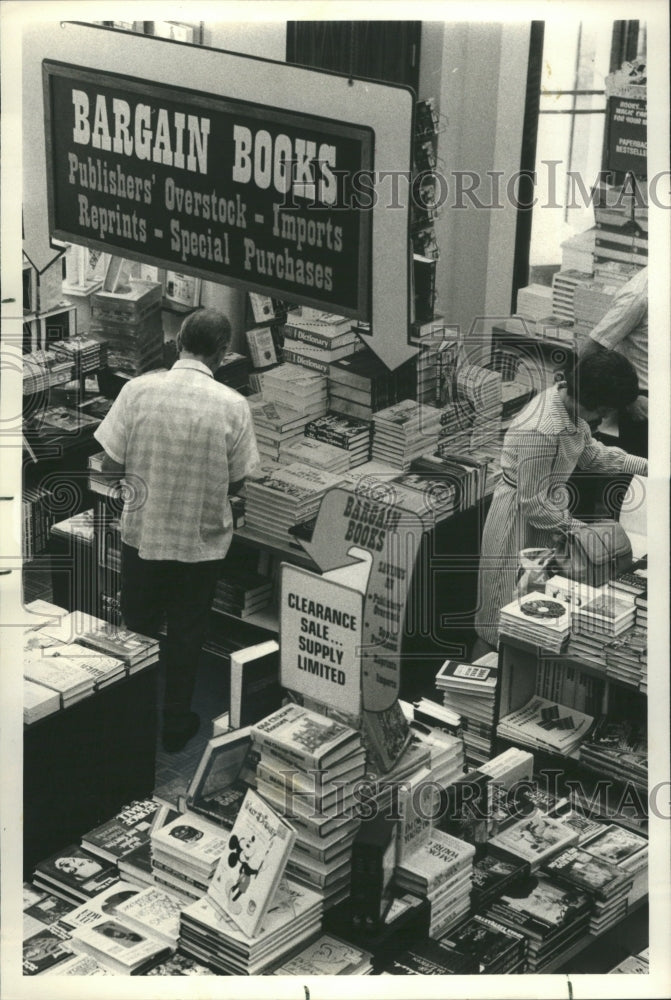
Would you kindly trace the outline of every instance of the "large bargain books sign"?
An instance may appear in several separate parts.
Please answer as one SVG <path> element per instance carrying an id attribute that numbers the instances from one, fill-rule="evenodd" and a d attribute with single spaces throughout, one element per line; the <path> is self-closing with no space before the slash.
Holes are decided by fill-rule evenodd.
<path id="1" fill-rule="evenodd" d="M 168 86 L 45 60 L 43 67 L 45 95 L 47 174 L 50 231 L 54 237 L 218 281 L 230 283 L 352 316 L 367 317 L 370 310 L 371 213 L 358 208 L 372 163 L 372 134 L 369 128 Z"/>

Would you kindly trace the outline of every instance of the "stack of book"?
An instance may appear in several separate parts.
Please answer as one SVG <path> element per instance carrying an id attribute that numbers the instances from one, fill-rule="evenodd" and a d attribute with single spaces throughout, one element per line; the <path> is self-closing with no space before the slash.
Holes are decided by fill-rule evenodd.
<path id="1" fill-rule="evenodd" d="M 462 717 L 464 747 L 467 763 L 476 765 L 490 759 L 494 734 L 495 697 L 498 674 L 498 658 L 496 653 L 488 653 L 470 665 L 448 659 L 436 675 L 436 688 L 443 693 L 444 705 Z"/>
<path id="2" fill-rule="evenodd" d="M 602 831 L 583 845 L 585 851 L 597 859 L 617 866 L 624 874 L 634 876 L 634 884 L 629 898 L 637 897 L 647 891 L 648 865 L 648 841 L 644 835 L 614 824 L 603 825 Z"/>
<path id="3" fill-rule="evenodd" d="M 613 261 L 629 264 L 639 267 L 647 266 L 648 260 L 648 234 L 633 220 L 625 225 L 620 227 L 604 223 L 597 223 L 595 231 L 594 264 Z"/>
<path id="4" fill-rule="evenodd" d="M 104 342 L 96 338 L 81 335 L 62 340 L 51 344 L 50 349 L 61 362 L 70 364 L 71 370 L 74 365 L 78 375 L 88 372 L 98 370 L 102 365 L 104 358 Z"/>
<path id="5" fill-rule="evenodd" d="M 151 859 L 155 883 L 176 893 L 184 901 L 199 899 L 206 893 L 221 857 L 229 851 L 227 831 L 191 812 L 187 812 L 161 827 L 151 831 Z"/>
<path id="6" fill-rule="evenodd" d="M 516 314 L 525 319 L 539 321 L 550 315 L 553 310 L 553 300 L 552 289 L 549 285 L 533 284 L 520 288 L 517 293 Z"/>
<path id="7" fill-rule="evenodd" d="M 526 862 L 531 873 L 535 872 L 542 864 L 568 848 L 577 844 L 578 834 L 576 830 L 562 822 L 561 817 L 552 817 L 537 808 L 528 815 L 507 826 L 488 841 L 488 849 L 491 854 Z"/>
<path id="8" fill-rule="evenodd" d="M 605 651 L 606 677 L 637 687 L 646 694 L 647 690 L 647 629 L 637 624 L 607 644 Z"/>
<path id="9" fill-rule="evenodd" d="M 570 617 L 568 604 L 532 592 L 519 599 L 514 600 L 502 608 L 500 614 L 499 629 L 501 634 L 512 636 L 542 647 L 550 652 L 561 652 L 570 633 Z"/>
<path id="10" fill-rule="evenodd" d="M 593 270 L 594 257 L 595 234 L 593 229 L 589 229 L 568 238 L 561 243 L 562 255 L 561 270 L 573 270 L 583 273 L 591 274 Z"/>
<path id="11" fill-rule="evenodd" d="M 24 724 L 29 725 L 60 710 L 61 704 L 61 696 L 59 692 L 24 678 L 23 683 L 23 718 Z"/>
<path id="12" fill-rule="evenodd" d="M 23 534 L 22 543 L 23 558 L 29 560 L 44 550 L 48 545 L 51 527 L 56 521 L 56 513 L 52 508 L 54 503 L 52 492 L 41 486 L 34 488 L 24 487 L 22 501 Z"/>
<path id="13" fill-rule="evenodd" d="M 517 932 L 508 927 L 482 915 L 475 915 L 452 932 L 440 939 L 437 943 L 443 952 L 455 957 L 465 956 L 472 959 L 475 967 L 473 973 L 485 975 L 493 975 L 512 974 L 524 971 L 526 956 L 526 940 L 523 934 Z"/>
<path id="14" fill-rule="evenodd" d="M 359 339 L 352 329 L 351 320 L 331 313 L 322 313 L 312 310 L 303 310 L 300 316 L 290 312 L 284 327 L 283 357 L 285 362 L 296 364 L 328 376 L 330 364 L 355 353 L 360 343 Z"/>
<path id="15" fill-rule="evenodd" d="M 589 930 L 591 934 L 600 934 L 618 922 L 627 913 L 627 899 L 633 885 L 633 875 L 625 873 L 612 863 L 606 862 L 588 853 L 588 843 L 584 848 L 574 847 L 564 851 L 543 865 L 543 871 L 558 883 L 583 891 L 589 896 L 592 902 Z"/>
<path id="16" fill-rule="evenodd" d="M 596 721 L 594 729 L 587 740 L 580 747 L 580 760 L 590 769 L 604 776 L 633 783 L 645 793 L 647 787 L 648 765 L 648 750 L 647 729 L 646 725 L 638 725 L 629 719 L 611 720 L 607 716 Z"/>
<path id="17" fill-rule="evenodd" d="M 577 334 L 588 336 L 591 331 L 600 321 L 612 305 L 618 286 L 613 283 L 608 283 L 600 279 L 596 279 L 575 289 L 574 302 L 574 329 Z"/>
<path id="18" fill-rule="evenodd" d="M 648 602 L 647 587 L 646 590 L 643 594 L 636 595 L 634 600 L 636 611 L 636 625 L 641 627 L 647 629 L 648 615 Z"/>
<path id="19" fill-rule="evenodd" d="M 373 418 L 372 459 L 383 461 L 395 468 L 409 471 L 412 460 L 427 452 L 434 451 L 439 439 L 441 414 L 437 408 L 406 399 L 376 412 Z"/>
<path id="20" fill-rule="evenodd" d="M 282 976 L 349 975 L 369 975 L 372 970 L 372 954 L 368 951 L 358 947 L 331 934 L 323 934 L 315 941 L 303 948 L 296 954 L 287 960 L 282 960 L 280 964 L 272 970 L 272 974 Z"/>
<path id="21" fill-rule="evenodd" d="M 286 444 L 281 445 L 279 453 L 279 464 L 284 465 L 292 464 L 297 462 L 309 465 L 316 468 L 330 471 L 335 474 L 342 474 L 348 471 L 351 466 L 351 456 L 349 452 L 341 448 L 304 436 L 292 440 Z"/>
<path id="22" fill-rule="evenodd" d="M 279 406 L 290 408 L 311 419 L 326 413 L 328 406 L 327 377 L 319 372 L 311 371 L 302 366 L 284 363 L 269 371 L 265 376 L 263 382 L 263 396 L 266 401 L 275 403 Z"/>
<path id="23" fill-rule="evenodd" d="M 73 843 L 36 865 L 31 879 L 34 886 L 77 906 L 89 900 L 119 882 L 119 875 L 115 864 L 105 861 Z"/>
<path id="24" fill-rule="evenodd" d="M 272 599 L 272 583 L 270 579 L 258 573 L 242 570 L 236 567 L 234 571 L 227 571 L 218 579 L 212 605 L 213 610 L 232 615 L 242 619 L 246 619 L 269 605 Z"/>
<path id="25" fill-rule="evenodd" d="M 552 314 L 571 323 L 575 323 L 575 293 L 577 288 L 589 284 L 592 280 L 591 275 L 575 271 L 562 269 L 554 274 L 552 280 Z"/>
<path id="26" fill-rule="evenodd" d="M 572 756 L 589 733 L 593 723 L 593 718 L 575 709 L 560 705 L 534 694 L 525 705 L 501 719 L 498 724 L 497 731 L 499 736 L 513 743 L 565 756 Z"/>
<path id="27" fill-rule="evenodd" d="M 71 379 L 73 370 L 73 363 L 71 359 L 58 354 L 53 351 L 40 349 L 27 354 L 23 355 L 23 394 L 26 395 L 38 392 L 44 392 L 53 386 L 65 384 Z"/>
<path id="28" fill-rule="evenodd" d="M 455 491 L 455 509 L 464 510 L 474 505 L 484 496 L 487 485 L 487 477 L 488 459 L 476 456 L 452 452 L 448 443 L 444 442 L 439 444 L 436 454 L 425 454 L 411 463 L 411 471 L 426 473 L 440 480 L 444 485 L 453 484 Z"/>
<path id="29" fill-rule="evenodd" d="M 162 284 L 138 281 L 118 292 L 97 291 L 92 298 L 90 333 L 101 336 L 107 343 L 107 364 L 113 370 L 133 376 L 163 366 L 163 334 L 161 314 Z"/>
<path id="30" fill-rule="evenodd" d="M 516 887 L 514 894 L 503 893 L 499 901 L 493 903 L 487 915 L 497 921 L 526 936 L 528 945 L 527 958 L 529 973 L 540 972 L 575 941 L 586 934 L 590 918 L 590 899 L 586 893 L 564 886 L 542 874 L 529 877 Z"/>
<path id="31" fill-rule="evenodd" d="M 81 845 L 85 849 L 109 862 L 117 862 L 132 851 L 150 843 L 150 831 L 158 806 L 154 799 L 132 801 L 109 820 L 94 828 L 82 837 Z"/>
<path id="32" fill-rule="evenodd" d="M 215 380 L 230 387 L 231 388 L 244 394 L 248 387 L 249 383 L 249 359 L 244 355 L 230 350 L 224 357 L 220 366 L 214 374 Z"/>
<path id="33" fill-rule="evenodd" d="M 330 445 L 342 450 L 347 454 L 349 462 L 349 468 L 354 468 L 368 461 L 370 452 L 371 427 L 370 423 L 334 413 L 328 413 L 311 421 L 306 424 L 304 433 L 307 438 Z"/>
<path id="34" fill-rule="evenodd" d="M 440 830 L 431 829 L 428 836 L 420 846 L 408 855 L 396 866 L 395 881 L 401 887 L 429 900 L 431 908 L 430 938 L 440 938 L 463 919 L 470 907 L 471 881 L 475 847 Z"/>
<path id="35" fill-rule="evenodd" d="M 370 420 L 374 413 L 404 397 L 398 394 L 403 390 L 403 386 L 399 387 L 399 376 L 393 372 L 369 350 L 365 350 L 331 364 L 328 381 L 329 409 L 336 413 L 364 420 Z M 412 395 L 412 388 L 408 387 L 407 395 Z"/>
<path id="36" fill-rule="evenodd" d="M 419 402 L 438 406 L 442 405 L 443 386 L 450 381 L 457 361 L 458 343 L 457 339 L 447 339 L 448 333 L 444 329 L 437 331 L 433 331 L 429 339 L 420 343 L 418 354 L 414 360 L 416 377 L 415 398 Z"/>
<path id="37" fill-rule="evenodd" d="M 322 902 L 319 894 L 289 878 L 285 878 L 275 893 L 262 920 L 260 930 L 253 936 L 243 931 L 234 921 L 215 906 L 208 896 L 185 907 L 181 916 L 180 951 L 199 962 L 203 962 L 218 972 L 229 975 L 257 975 L 262 973 L 297 946 L 321 930 Z"/>
<path id="38" fill-rule="evenodd" d="M 617 595 L 607 587 L 603 592 L 574 610 L 573 617 L 573 623 L 574 631 L 579 634 L 594 634 L 609 638 L 613 638 L 626 631 L 634 625 L 636 613 L 636 609 L 633 598 L 628 594 L 621 593 Z"/>
<path id="39" fill-rule="evenodd" d="M 256 789 L 272 807 L 287 817 L 296 831 L 296 840 L 287 864 L 287 872 L 292 878 L 318 892 L 325 906 L 333 906 L 347 896 L 350 881 L 352 844 L 359 822 L 353 811 L 354 801 L 352 786 L 365 774 L 365 759 L 360 733 L 348 726 L 291 702 L 251 727 L 253 743 L 260 756 L 256 771 Z"/>
<path id="40" fill-rule="evenodd" d="M 470 448 L 471 431 L 473 420 L 473 412 L 469 402 L 462 400 L 453 400 L 448 402 L 441 402 L 441 420 L 440 439 L 441 445 L 452 453 L 468 453 Z"/>
<path id="41" fill-rule="evenodd" d="M 474 862 L 472 875 L 471 910 L 476 913 L 486 910 L 494 900 L 498 899 L 507 889 L 511 888 L 525 878 L 528 873 L 527 862 L 509 857 L 498 856 L 494 854 L 487 854 Z"/>
<path id="42" fill-rule="evenodd" d="M 456 369 L 454 384 L 455 395 L 451 402 L 466 402 L 471 411 L 471 424 L 469 442 L 469 448 L 476 448 L 491 442 L 496 442 L 500 439 L 502 408 L 502 379 L 500 374 L 488 368 L 477 365 L 462 365 Z"/>
<path id="43" fill-rule="evenodd" d="M 80 664 L 77 657 L 60 656 L 60 648 L 57 644 L 44 649 L 30 650 L 25 655 L 23 667 L 24 678 L 47 689 L 58 695 L 61 708 L 67 708 L 93 693 L 96 685 L 95 675 Z"/>
<path id="44" fill-rule="evenodd" d="M 464 772 L 464 744 L 462 738 L 448 733 L 438 728 L 413 721 L 410 726 L 413 737 L 430 748 L 429 780 L 444 788 L 453 783 Z"/>
<path id="45" fill-rule="evenodd" d="M 253 396 L 248 398 L 253 421 L 258 449 L 263 462 L 279 463 L 281 449 L 288 444 L 301 440 L 310 417 L 297 409 L 293 409 L 267 401 L 259 396 Z"/>
<path id="46" fill-rule="evenodd" d="M 320 469 L 313 469 L 301 462 L 281 467 L 254 480 L 249 480 L 246 486 L 246 525 L 256 533 L 274 543 L 286 544 L 289 540 L 288 532 L 290 528 L 315 516 L 325 493 L 330 489 L 340 484 L 342 477 Z"/>
<path id="47" fill-rule="evenodd" d="M 40 649 L 39 658 L 32 659 L 31 670 L 38 673 L 43 669 L 45 679 L 37 682 L 48 686 L 46 678 L 55 670 L 64 672 L 73 666 L 86 673 L 92 682 L 94 691 L 99 691 L 126 676 L 125 665 L 121 659 L 91 649 L 79 643 L 56 643 L 46 648 Z"/>

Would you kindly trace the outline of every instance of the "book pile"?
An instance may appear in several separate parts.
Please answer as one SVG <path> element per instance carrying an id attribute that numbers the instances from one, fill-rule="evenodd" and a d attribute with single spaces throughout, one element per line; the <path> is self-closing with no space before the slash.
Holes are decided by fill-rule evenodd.
<path id="1" fill-rule="evenodd" d="M 422 744 L 427 744 L 430 749 L 429 780 L 444 788 L 453 783 L 464 772 L 464 744 L 462 738 L 446 732 L 436 727 L 413 721 L 410 726 L 412 735 Z"/>
<path id="2" fill-rule="evenodd" d="M 73 666 L 87 674 L 91 681 L 94 691 L 99 691 L 126 676 L 124 663 L 118 658 L 90 649 L 79 643 L 55 643 L 47 648 L 41 649 L 38 657 L 32 658 L 29 667 L 32 681 L 41 674 L 44 679 L 38 682 L 48 687 L 48 678 L 52 676 L 53 671 L 66 671 Z"/>
<path id="3" fill-rule="evenodd" d="M 488 854 L 474 861 L 472 876 L 471 909 L 476 913 L 486 910 L 494 900 L 498 899 L 506 889 L 511 888 L 523 879 L 528 873 L 526 862 L 516 859 Z"/>
<path id="4" fill-rule="evenodd" d="M 636 611 L 636 625 L 641 627 L 647 629 L 648 615 L 648 601 L 647 588 L 644 594 L 636 595 L 634 600 Z"/>
<path id="5" fill-rule="evenodd" d="M 349 460 L 349 468 L 356 467 L 369 460 L 371 431 L 370 423 L 334 413 L 328 413 L 311 421 L 306 424 L 304 433 L 307 438 L 328 444 L 345 451 Z"/>
<path id="6" fill-rule="evenodd" d="M 50 530 L 56 519 L 57 514 L 52 508 L 54 504 L 53 493 L 42 486 L 32 488 L 24 487 L 22 499 L 22 524 L 23 528 L 22 545 L 23 557 L 27 560 L 44 551 L 48 544 Z"/>
<path id="7" fill-rule="evenodd" d="M 431 470 L 412 468 L 413 462 L 410 471 L 397 476 L 394 481 L 393 489 L 399 493 L 399 502 L 410 509 L 416 509 L 419 501 L 419 511 L 422 517 L 437 522 L 449 516 L 456 510 L 457 500 L 457 488 L 453 482 L 445 481 L 444 477 L 438 472 Z M 412 496 L 413 491 L 418 497 Z"/>
<path id="8" fill-rule="evenodd" d="M 44 392 L 50 387 L 67 383 L 72 377 L 73 364 L 71 359 L 58 355 L 53 351 L 40 349 L 23 355 L 23 394 L 26 395 L 38 392 Z"/>
<path id="9" fill-rule="evenodd" d="M 376 412 L 373 417 L 373 425 L 372 456 L 373 460 L 383 461 L 395 468 L 409 471 L 412 460 L 427 452 L 432 452 L 437 445 L 440 431 L 441 412 L 434 407 L 419 403 L 411 399 L 406 399 Z"/>
<path id="10" fill-rule="evenodd" d="M 156 801 L 151 799 L 133 801 L 120 810 L 114 817 L 91 830 L 82 837 L 81 846 L 93 854 L 113 863 L 117 862 L 132 851 L 150 843 L 150 829 L 158 807 Z"/>
<path id="11" fill-rule="evenodd" d="M 184 901 L 198 899 L 206 893 L 221 857 L 228 852 L 229 837 L 226 830 L 191 812 L 187 812 L 161 827 L 151 831 L 151 860 L 155 883 L 174 892 Z"/>
<path id="12" fill-rule="evenodd" d="M 242 392 L 247 389 L 249 381 L 249 359 L 244 355 L 230 350 L 224 357 L 220 366 L 214 374 L 215 380 L 237 391 Z"/>
<path id="13" fill-rule="evenodd" d="M 310 416 L 288 407 L 271 402 L 257 396 L 251 396 L 248 400 L 253 421 L 258 449 L 263 461 L 278 463 L 282 447 L 301 439 L 306 425 L 310 420 Z"/>
<path id="14" fill-rule="evenodd" d="M 466 957 L 472 959 L 474 965 L 473 972 L 481 975 L 510 974 L 524 971 L 526 955 L 526 940 L 523 934 L 517 932 L 508 927 L 482 915 L 475 915 L 436 943 L 446 953 L 454 957 Z"/>
<path id="15" fill-rule="evenodd" d="M 517 295 L 516 314 L 525 319 L 536 321 L 542 320 L 553 312 L 553 295 L 551 286 L 534 283 L 518 290 Z"/>
<path id="16" fill-rule="evenodd" d="M 577 288 L 588 284 L 592 281 L 591 274 L 587 274 L 576 271 L 562 269 L 554 274 L 552 280 L 552 307 L 551 311 L 554 315 L 571 323 L 575 323 L 575 293 Z"/>
<path id="17" fill-rule="evenodd" d="M 341 474 L 347 472 L 351 466 L 351 456 L 349 452 L 341 448 L 303 436 L 292 440 L 286 444 L 280 445 L 279 458 L 279 463 L 285 465 L 297 462 L 309 465 L 315 468 L 326 470 L 336 474 Z"/>
<path id="18" fill-rule="evenodd" d="M 133 674 L 157 662 L 159 653 L 159 641 L 91 616 L 83 624 L 83 628 L 79 631 L 76 612 L 62 620 L 57 630 L 50 626 L 45 626 L 45 631 L 56 638 L 67 635 L 72 630 L 78 643 L 95 651 L 123 661 L 128 675 Z"/>
<path id="19" fill-rule="evenodd" d="M 497 729 L 498 735 L 516 745 L 518 744 L 565 756 L 572 756 L 590 731 L 593 721 L 592 717 L 573 708 L 568 708 L 534 694 L 525 705 L 500 720 Z"/>
<path id="20" fill-rule="evenodd" d="M 69 364 L 71 369 L 75 365 L 77 374 L 98 370 L 102 366 L 104 358 L 104 342 L 94 337 L 86 337 L 82 335 L 62 340 L 51 344 L 50 349 L 61 362 Z"/>
<path id="21" fill-rule="evenodd" d="M 601 832 L 584 844 L 585 851 L 597 858 L 609 863 L 616 865 L 623 871 L 636 876 L 647 871 L 648 861 L 648 841 L 645 836 L 615 824 L 607 824 L 602 827 Z"/>
<path id="22" fill-rule="evenodd" d="M 418 402 L 440 406 L 442 402 L 441 396 L 444 383 L 450 380 L 456 363 L 458 348 L 457 340 L 441 339 L 448 333 L 443 329 L 438 331 L 433 330 L 430 339 L 420 343 L 418 354 L 413 360 L 416 372 L 414 397 Z"/>
<path id="23" fill-rule="evenodd" d="M 331 934 L 323 934 L 318 939 L 302 949 L 288 960 L 283 960 L 271 973 L 280 976 L 329 975 L 369 975 L 372 970 L 372 957 L 371 953 Z"/>
<path id="24" fill-rule="evenodd" d="M 430 937 L 439 938 L 461 921 L 470 908 L 471 881 L 475 847 L 440 830 L 431 829 L 427 837 L 418 848 L 410 853 L 396 866 L 395 879 L 397 885 L 429 900 L 431 907 Z"/>
<path id="25" fill-rule="evenodd" d="M 351 787 L 365 774 L 365 760 L 360 733 L 348 726 L 290 702 L 251 727 L 253 744 L 260 756 L 256 771 L 256 788 L 269 804 L 288 819 L 296 831 L 296 840 L 287 864 L 287 872 L 293 879 L 317 891 L 325 906 L 333 906 L 346 896 L 350 882 L 352 845 L 358 822 L 353 813 L 354 800 Z"/>
<path id="26" fill-rule="evenodd" d="M 263 397 L 268 402 L 273 402 L 282 407 L 290 408 L 311 419 L 326 413 L 328 406 L 327 381 L 326 376 L 318 372 L 311 371 L 302 366 L 284 363 L 269 371 L 263 379 Z"/>
<path id="27" fill-rule="evenodd" d="M 475 454 L 469 455 L 453 452 L 448 442 L 441 442 L 435 454 L 425 454 L 411 463 L 411 472 L 424 472 L 438 479 L 445 485 L 452 484 L 455 490 L 455 509 L 464 510 L 474 505 L 486 494 L 488 459 Z"/>
<path id="28" fill-rule="evenodd" d="M 588 274 L 592 274 L 594 262 L 593 256 L 594 252 L 595 236 L 593 228 L 571 236 L 561 243 L 562 255 L 561 269 L 576 271 Z"/>
<path id="29" fill-rule="evenodd" d="M 83 659 L 76 655 L 77 647 L 83 654 L 88 653 L 84 648 L 75 646 L 75 655 L 61 655 L 61 649 L 73 650 L 73 646 L 66 646 L 55 643 L 45 648 L 28 649 L 24 655 L 23 672 L 24 679 L 49 690 L 59 697 L 59 707 L 66 708 L 92 694 L 96 688 L 97 679 L 95 665 L 91 656 Z M 118 664 L 114 663 L 108 668 L 114 670 Z M 90 669 L 85 668 L 87 662 Z M 102 667 L 103 677 L 105 672 Z"/>
<path id="30" fill-rule="evenodd" d="M 246 525 L 259 535 L 279 544 L 288 542 L 288 532 L 290 528 L 315 516 L 325 493 L 330 489 L 340 484 L 342 477 L 320 469 L 313 469 L 303 463 L 295 463 L 264 474 L 258 479 L 248 481 L 246 485 Z"/>
<path id="31" fill-rule="evenodd" d="M 627 874 L 613 864 L 602 860 L 588 853 L 586 844 L 584 848 L 573 847 L 561 853 L 543 865 L 543 871 L 559 883 L 583 891 L 589 896 L 592 902 L 589 930 L 592 934 L 602 933 L 622 918 L 627 913 L 627 898 L 633 886 L 633 875 Z"/>
<path id="32" fill-rule="evenodd" d="M 115 864 L 103 860 L 78 846 L 72 844 L 36 865 L 31 879 L 34 886 L 77 906 L 91 899 L 119 882 L 119 875 Z"/>
<path id="33" fill-rule="evenodd" d="M 107 364 L 113 370 L 133 376 L 163 366 L 163 333 L 161 315 L 162 284 L 155 282 L 134 281 L 131 285 L 118 292 L 97 291 L 92 298 L 90 333 L 102 336 L 107 343 Z"/>
<path id="34" fill-rule="evenodd" d="M 358 352 L 350 357 L 339 360 L 331 365 L 328 379 L 329 409 L 336 413 L 364 420 L 370 420 L 375 412 L 413 394 L 414 386 L 409 385 L 407 366 L 401 366 L 403 371 L 402 375 L 391 371 L 369 349 Z"/>
<path id="35" fill-rule="evenodd" d="M 287 877 L 280 884 L 269 905 L 258 932 L 253 937 L 244 931 L 230 918 L 217 909 L 209 897 L 202 898 L 185 907 L 181 916 L 180 951 L 199 962 L 205 963 L 217 972 L 229 975 L 257 975 L 262 973 L 293 949 L 321 930 L 322 908 L 321 897 L 315 892 Z"/>
<path id="36" fill-rule="evenodd" d="M 469 448 L 476 448 L 499 439 L 501 427 L 502 405 L 502 378 L 500 374 L 488 368 L 477 365 L 464 365 L 457 367 L 452 390 L 453 394 L 449 401 L 455 403 L 465 403 L 470 411 L 470 433 L 468 439 Z M 447 443 L 451 443 L 448 436 Z"/>
<path id="37" fill-rule="evenodd" d="M 476 765 L 490 759 L 494 734 L 494 718 L 496 689 L 498 674 L 498 658 L 496 653 L 488 653 L 472 664 L 465 664 L 450 660 L 445 661 L 436 676 L 436 688 L 443 693 L 444 705 L 462 717 L 464 749 L 467 763 Z"/>
<path id="38" fill-rule="evenodd" d="M 587 894 L 576 889 L 561 885 L 541 873 L 536 876 L 529 876 L 516 886 L 514 894 L 503 893 L 499 901 L 492 904 L 487 915 L 497 921 L 526 936 L 528 945 L 527 958 L 529 972 L 539 972 L 571 944 L 587 932 L 590 916 L 590 900 Z"/>
<path id="39" fill-rule="evenodd" d="M 639 267 L 647 265 L 648 261 L 648 236 L 647 231 L 642 229 L 637 222 L 632 220 L 623 226 L 617 226 L 607 223 L 596 223 L 595 232 L 594 263 L 613 261 L 629 264 Z"/>
<path id="40" fill-rule="evenodd" d="M 611 720 L 607 716 L 596 721 L 594 729 L 587 740 L 580 746 L 580 761 L 590 769 L 604 776 L 633 783 L 643 792 L 647 790 L 648 761 L 647 726 L 634 723 L 631 719 Z"/>
<path id="41" fill-rule="evenodd" d="M 22 953 L 22 975 L 31 976 L 43 974 L 48 975 L 52 972 L 62 969 L 64 965 L 73 960 L 74 954 L 64 932 L 60 932 L 59 927 L 43 927 L 24 939 Z"/>
<path id="42" fill-rule="evenodd" d="M 618 286 L 612 283 L 607 283 L 600 279 L 596 279 L 575 289 L 574 306 L 575 315 L 574 328 L 577 334 L 588 336 L 591 331 L 600 321 L 612 305 Z"/>
<path id="43" fill-rule="evenodd" d="M 175 942 L 168 943 L 165 937 L 156 934 L 153 923 L 147 926 L 146 918 L 173 927 L 178 923 L 178 905 L 166 893 L 152 888 L 142 892 L 160 895 L 161 904 L 155 897 L 151 912 L 147 914 L 147 907 L 140 903 L 138 912 L 144 915 L 145 920 L 130 922 L 125 915 L 122 908 L 135 905 L 135 899 L 129 898 L 116 908 L 113 904 L 110 909 L 96 914 L 97 918 L 77 926 L 72 931 L 72 943 L 76 950 L 89 956 L 114 975 L 143 975 L 157 963 L 164 960 L 175 947 Z"/>
<path id="44" fill-rule="evenodd" d="M 24 677 L 23 684 L 23 723 L 29 725 L 60 710 L 61 704 L 61 696 L 59 692 L 32 681 Z"/>
<path id="45" fill-rule="evenodd" d="M 620 574 L 609 581 L 609 586 L 612 591 L 638 596 L 646 594 L 647 588 L 647 555 L 635 560 L 629 571 Z"/>
<path id="46" fill-rule="evenodd" d="M 470 448 L 471 431 L 473 420 L 473 412 L 469 402 L 462 400 L 446 402 L 441 402 L 440 417 L 441 421 L 440 434 L 440 444 L 452 453 L 468 453 Z"/>
<path id="47" fill-rule="evenodd" d="M 272 598 L 272 581 L 267 577 L 250 570 L 246 571 L 238 565 L 231 566 L 227 563 L 224 572 L 217 582 L 212 605 L 213 610 L 222 612 L 243 619 L 249 618 L 250 616 L 268 606 Z"/>
<path id="48" fill-rule="evenodd" d="M 550 652 L 561 652 L 566 640 L 570 633 L 570 619 L 569 608 L 566 604 L 533 592 L 521 598 L 514 600 L 502 608 L 500 613 L 499 628 L 501 634 L 512 636 L 542 647 Z"/>
<path id="49" fill-rule="evenodd" d="M 573 623 L 574 631 L 579 634 L 592 634 L 614 638 L 633 626 L 636 614 L 636 608 L 631 595 L 621 593 L 617 595 L 607 587 L 603 592 L 574 610 L 573 615 Z"/>
<path id="50" fill-rule="evenodd" d="M 647 629 L 637 624 L 619 636 L 607 645 L 605 649 L 606 677 L 640 688 L 642 692 L 647 693 Z"/>
<path id="51" fill-rule="evenodd" d="M 355 353 L 360 343 L 359 339 L 352 329 L 351 320 L 331 313 L 320 313 L 313 310 L 304 310 L 302 315 L 289 314 L 284 330 L 283 361 L 309 368 L 328 377 L 330 364 Z"/>
<path id="52" fill-rule="evenodd" d="M 560 817 L 552 817 L 537 808 L 528 815 L 507 826 L 489 840 L 488 845 L 491 854 L 526 862 L 531 872 L 535 871 L 545 862 L 564 850 L 577 844 L 578 834 L 573 828 L 563 823 Z"/>

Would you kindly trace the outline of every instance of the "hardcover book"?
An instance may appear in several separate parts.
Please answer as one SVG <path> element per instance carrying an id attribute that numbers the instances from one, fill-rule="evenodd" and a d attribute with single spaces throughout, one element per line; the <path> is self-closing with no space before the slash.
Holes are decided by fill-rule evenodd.
<path id="1" fill-rule="evenodd" d="M 373 756 L 368 765 L 370 769 L 384 773 L 389 772 L 401 757 L 410 742 L 411 734 L 410 728 L 398 700 L 385 712 L 363 712 L 363 721 L 362 736 L 367 747 Z"/>
<path id="2" fill-rule="evenodd" d="M 22 970 L 24 975 L 31 976 L 41 974 L 72 957 L 73 953 L 67 942 L 50 928 L 45 929 L 26 939 L 23 944 Z"/>
<path id="3" fill-rule="evenodd" d="M 304 769 L 322 769 L 346 756 L 355 750 L 360 738 L 356 730 L 291 702 L 251 727 L 252 740 L 261 748 L 266 747 L 279 757 Z"/>
<path id="4" fill-rule="evenodd" d="M 235 729 L 252 724 L 267 716 L 280 707 L 282 699 L 282 689 L 280 685 L 279 646 L 274 639 L 232 652 L 230 656 L 230 725 Z"/>
<path id="5" fill-rule="evenodd" d="M 121 921 L 141 933 L 146 933 L 158 938 L 173 947 L 177 946 L 180 930 L 180 916 L 182 905 L 178 897 L 166 890 L 151 886 L 129 897 L 118 906 L 116 911 Z"/>
<path id="6" fill-rule="evenodd" d="M 152 964 L 167 956 L 170 950 L 162 941 L 134 930 L 118 920 L 107 918 L 97 923 L 74 930 L 72 937 L 73 943 L 77 949 L 87 953 L 111 968 L 116 974 L 140 974 Z"/>
<path id="7" fill-rule="evenodd" d="M 248 727 L 217 736 L 208 741 L 196 770 L 187 789 L 186 800 L 190 809 L 223 823 L 230 828 L 234 822 L 247 790 L 254 781 L 258 751 L 253 750 L 250 731 Z"/>
<path id="8" fill-rule="evenodd" d="M 222 914 L 234 921 L 243 932 L 253 938 L 259 929 L 281 879 L 296 836 L 295 830 L 252 790 L 248 790 L 227 842 L 227 847 L 216 869 L 208 891 L 208 899 Z"/>

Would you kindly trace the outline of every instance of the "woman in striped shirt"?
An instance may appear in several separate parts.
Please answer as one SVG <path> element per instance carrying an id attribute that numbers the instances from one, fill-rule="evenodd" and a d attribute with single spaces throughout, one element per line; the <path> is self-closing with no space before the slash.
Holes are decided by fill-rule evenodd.
<path id="1" fill-rule="evenodd" d="M 520 550 L 529 547 L 551 547 L 572 527 L 581 523 L 572 517 L 567 481 L 575 469 L 599 473 L 647 475 L 647 460 L 627 453 L 618 448 L 605 446 L 592 437 L 590 426 L 596 426 L 608 411 L 628 405 L 638 396 L 637 376 L 630 362 L 617 352 L 604 352 L 584 358 L 559 382 L 533 399 L 514 420 L 505 436 L 501 457 L 502 479 L 494 494 L 482 537 L 479 573 L 479 591 L 475 627 L 480 640 L 471 658 L 481 654 L 483 643 L 494 649 L 498 644 L 498 625 L 500 609 L 513 599 Z"/>

